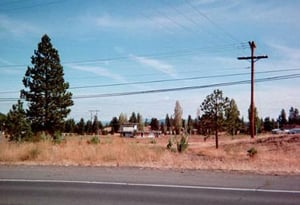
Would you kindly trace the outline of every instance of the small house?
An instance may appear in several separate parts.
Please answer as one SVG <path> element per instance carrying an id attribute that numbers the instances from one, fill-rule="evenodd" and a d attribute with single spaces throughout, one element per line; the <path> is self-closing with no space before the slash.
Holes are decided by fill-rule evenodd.
<path id="1" fill-rule="evenodd" d="M 119 132 L 121 136 L 126 137 L 134 137 L 138 129 L 137 128 L 137 124 L 135 123 L 125 123 L 127 124 L 122 124 L 120 127 Z"/>

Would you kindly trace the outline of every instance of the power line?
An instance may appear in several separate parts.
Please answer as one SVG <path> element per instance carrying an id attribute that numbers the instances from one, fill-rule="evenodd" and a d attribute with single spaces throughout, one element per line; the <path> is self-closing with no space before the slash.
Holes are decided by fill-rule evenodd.
<path id="1" fill-rule="evenodd" d="M 72 98 L 77 99 L 92 98 L 111 97 L 124 96 L 133 95 L 144 94 L 159 93 L 168 92 L 179 91 L 190 90 L 207 88 L 214 87 L 220 87 L 236 85 L 243 84 L 248 84 L 252 81 L 250 80 L 244 80 L 240 81 L 236 81 L 220 83 L 203 85 L 199 86 L 195 86 L 181 87 L 173 88 L 161 89 L 153 90 L 135 91 L 131 92 L 113 93 L 99 94 L 93 95 L 75 96 Z M 290 79 L 296 78 L 300 78 L 300 72 L 299 74 L 295 74 L 279 76 L 269 77 L 258 79 L 255 80 L 256 83 L 266 82 L 270 81 Z"/>
<path id="2" fill-rule="evenodd" d="M 240 40 L 238 39 L 230 33 L 225 30 L 220 26 L 216 23 L 210 18 L 196 7 L 187 0 L 184 1 L 195 11 L 209 22 L 214 26 L 221 31 L 226 35 L 233 40 L 237 42 L 240 42 Z"/>
<path id="3" fill-rule="evenodd" d="M 238 44 L 226 44 L 220 45 L 220 47 L 211 46 L 195 48 L 191 49 L 184 49 L 167 52 L 139 54 L 135 55 L 149 58 L 161 58 L 176 57 L 185 56 L 197 53 L 200 51 L 215 51 L 219 50 L 223 51 L 231 49 L 245 49 L 247 44 L 245 41 L 244 43 Z M 119 56 L 103 58 L 93 59 L 82 60 L 72 61 L 63 61 L 62 64 L 82 64 L 95 63 L 111 61 L 131 60 L 132 59 L 132 55 L 126 55 L 122 56 Z M 19 67 L 24 67 L 29 65 L 23 64 L 16 64 L 14 65 L 0 65 L 0 68 Z"/>
<path id="4" fill-rule="evenodd" d="M 73 99 L 80 99 L 99 98 L 110 97 L 127 96 L 131 95 L 150 94 L 157 93 L 172 92 L 177 91 L 192 90 L 208 88 L 215 87 L 221 87 L 237 85 L 243 84 L 247 84 L 251 83 L 251 80 L 243 80 L 239 81 L 235 81 L 227 82 L 197 86 L 192 86 L 182 87 L 172 88 L 151 90 L 137 91 L 130 92 L 112 93 L 90 95 L 74 96 Z M 296 73 L 298 74 L 293 74 L 287 75 L 268 77 L 254 80 L 257 83 L 267 82 L 274 81 L 291 79 L 300 78 L 300 73 Z M 0 102 L 9 102 L 18 100 L 20 98 L 0 98 Z"/>
<path id="5" fill-rule="evenodd" d="M 204 79 L 218 78 L 225 77 L 230 77 L 247 75 L 251 74 L 248 72 L 244 72 L 240 73 L 223 74 L 215 75 L 200 76 L 194 77 L 180 78 L 172 79 L 166 79 L 147 81 L 138 81 L 134 82 L 116 83 L 109 84 L 91 85 L 75 86 L 68 88 L 71 89 L 81 89 L 107 87 L 111 87 L 129 85 L 149 84 L 167 82 L 187 81 L 193 80 Z M 300 70 L 300 68 L 295 68 L 291 69 L 286 69 L 274 70 L 270 70 L 255 72 L 258 74 L 265 74 L 283 72 L 292 71 L 296 71 Z M 0 91 L 0 94 L 16 93 L 20 91 Z"/>
<path id="6" fill-rule="evenodd" d="M 0 9 L 0 11 L 4 12 L 8 12 L 26 9 L 28 9 L 44 6 L 48 6 L 54 4 L 62 3 L 62 1 L 58 0 L 54 1 L 46 2 L 34 4 L 26 6 L 14 7 L 15 8 L 3 9 L 4 8 Z M 22 2 L 24 2 L 23 0 Z"/>
<path id="7" fill-rule="evenodd" d="M 107 84 L 97 85 L 92 85 L 80 86 L 70 87 L 70 89 L 82 89 L 87 88 L 106 87 L 110 87 L 128 85 L 147 84 L 157 83 L 168 82 L 187 81 L 191 80 L 206 79 L 214 78 L 229 77 L 240 76 L 247 75 L 251 74 L 249 72 L 246 72 L 242 73 L 230 74 L 210 75 L 206 76 L 190 77 L 186 78 L 166 79 L 159 80 L 145 81 L 141 81 L 122 83 Z M 289 71 L 300 70 L 300 69 L 288 69 L 284 70 L 274 70 L 255 72 L 258 74 L 264 74 L 280 72 L 285 71 Z"/>

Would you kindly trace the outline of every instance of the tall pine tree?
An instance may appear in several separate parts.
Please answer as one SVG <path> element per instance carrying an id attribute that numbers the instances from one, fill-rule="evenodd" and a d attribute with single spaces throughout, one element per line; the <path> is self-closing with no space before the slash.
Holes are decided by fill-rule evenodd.
<path id="1" fill-rule="evenodd" d="M 60 63 L 60 58 L 57 50 L 52 46 L 50 38 L 45 34 L 41 39 L 41 41 L 38 45 L 38 49 L 34 51 L 34 54 L 31 58 L 32 67 L 28 66 L 23 82 L 25 89 L 21 91 L 21 97 L 26 99 L 28 102 L 27 116 L 31 122 L 33 131 L 36 132 L 41 130 L 53 135 L 54 133 L 63 130 L 64 120 L 71 111 L 69 107 L 73 105 L 72 94 L 67 91 L 69 84 L 64 81 L 64 74 L 62 65 Z"/>

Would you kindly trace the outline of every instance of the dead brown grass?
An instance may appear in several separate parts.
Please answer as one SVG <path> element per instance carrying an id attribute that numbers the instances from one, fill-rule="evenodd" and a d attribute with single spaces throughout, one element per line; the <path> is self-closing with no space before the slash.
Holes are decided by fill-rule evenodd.
<path id="1" fill-rule="evenodd" d="M 130 166 L 160 168 L 191 169 L 221 170 L 232 171 L 232 170 L 279 174 L 300 174 L 300 135 L 273 136 L 267 135 L 261 136 L 253 140 L 246 136 L 238 136 L 233 139 L 225 135 L 220 137 L 220 147 L 217 151 L 214 146 L 214 138 L 209 138 L 205 143 L 202 136 L 191 136 L 189 139 L 189 146 L 186 152 L 182 153 L 173 152 L 166 149 L 169 137 L 167 136 L 154 140 L 146 139 L 133 139 L 121 138 L 117 136 L 100 137 L 100 144 L 91 144 L 87 143 L 91 137 L 80 136 L 72 137 L 68 137 L 65 142 L 59 144 L 55 144 L 50 141 L 43 141 L 36 143 L 13 143 L 2 140 L 0 144 L 0 163 L 5 164 L 58 165 L 66 166 L 70 165 L 87 166 Z M 247 150 L 253 147 L 259 152 L 252 159 L 247 155 Z"/>

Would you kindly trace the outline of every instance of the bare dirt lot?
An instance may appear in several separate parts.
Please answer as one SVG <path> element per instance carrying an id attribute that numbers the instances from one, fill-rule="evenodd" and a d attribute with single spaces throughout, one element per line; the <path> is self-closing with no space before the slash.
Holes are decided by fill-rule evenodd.
<path id="1" fill-rule="evenodd" d="M 233 137 L 224 135 L 220 136 L 220 145 L 218 150 L 215 149 L 215 142 L 213 137 L 209 138 L 204 142 L 204 136 L 192 135 L 189 139 L 189 146 L 185 152 L 181 153 L 166 148 L 170 136 L 163 136 L 159 138 L 152 139 L 134 138 L 121 138 L 118 136 L 99 136 L 100 142 L 97 144 L 90 143 L 91 136 L 79 136 L 67 137 L 65 141 L 59 144 L 55 144 L 48 140 L 35 143 L 16 143 L 8 142 L 3 138 L 0 143 L 0 164 L 47 165 L 56 165 L 67 166 L 71 165 L 80 166 L 122 166 L 145 167 L 165 169 L 190 169 L 213 170 L 252 172 L 264 174 L 285 174 L 300 175 L 300 135 L 261 135 L 252 140 L 247 136 L 237 136 Z M 258 152 L 252 157 L 249 156 L 247 151 L 252 148 Z"/>

